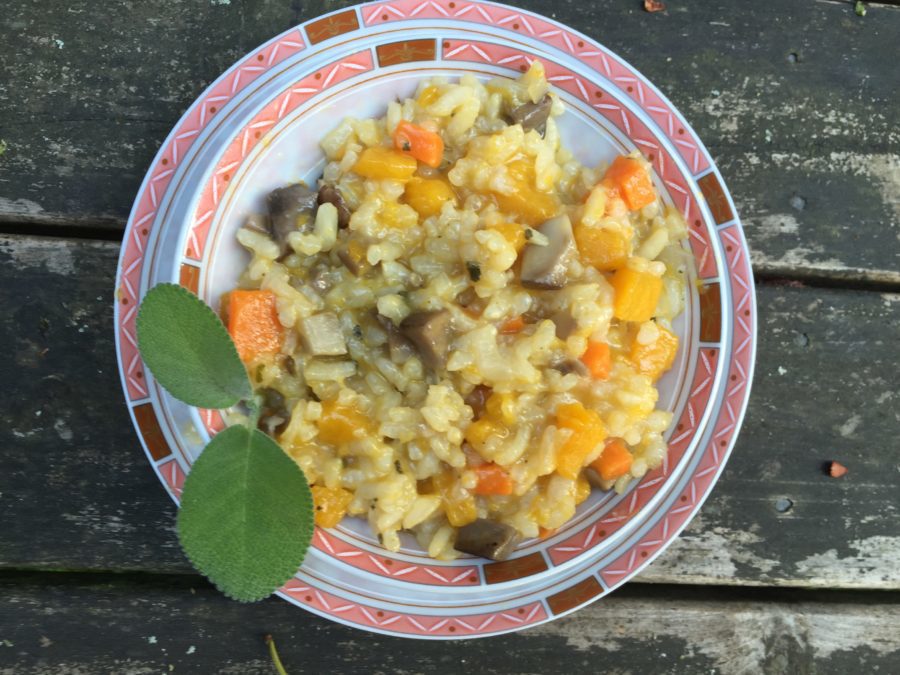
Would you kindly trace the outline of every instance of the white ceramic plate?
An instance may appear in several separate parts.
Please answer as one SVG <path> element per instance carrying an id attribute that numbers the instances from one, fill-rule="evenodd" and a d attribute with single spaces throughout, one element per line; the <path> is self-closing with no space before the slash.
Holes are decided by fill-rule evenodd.
<path id="1" fill-rule="evenodd" d="M 186 472 L 211 435 L 224 427 L 219 412 L 193 409 L 170 397 L 146 372 L 134 346 L 134 318 L 141 296 L 155 283 L 182 283 L 215 307 L 222 292 L 233 287 L 247 260 L 234 235 L 247 214 L 260 211 L 265 193 L 286 183 L 317 178 L 324 164 L 318 140 L 344 116 L 381 116 L 389 100 L 411 93 L 420 79 L 432 75 L 517 76 L 535 58 L 543 60 L 549 80 L 568 107 L 560 125 L 564 142 L 583 163 L 592 164 L 638 148 L 652 162 L 659 193 L 686 216 L 699 284 L 688 284 L 687 309 L 675 324 L 682 344 L 674 368 L 661 380 L 659 406 L 675 412 L 666 461 L 620 496 L 595 492 L 566 526 L 547 539 L 525 541 L 510 560 L 499 563 L 466 557 L 448 563 L 429 559 L 410 537 L 398 554 L 382 550 L 364 522 L 347 518 L 337 529 L 317 530 L 302 570 L 278 592 L 292 603 L 339 622 L 372 631 L 421 638 L 477 637 L 516 630 L 557 618 L 607 594 L 650 563 L 683 528 L 708 495 L 732 447 L 745 410 L 754 361 L 756 309 L 748 251 L 734 206 L 706 149 L 674 107 L 638 72 L 590 38 L 544 17 L 499 4 L 458 0 L 396 0 L 337 11 L 287 31 L 237 62 L 199 97 L 168 137 L 149 170 L 133 207 L 122 249 L 117 279 L 116 334 L 119 361 L 127 403 L 148 458 L 176 503 Z"/>

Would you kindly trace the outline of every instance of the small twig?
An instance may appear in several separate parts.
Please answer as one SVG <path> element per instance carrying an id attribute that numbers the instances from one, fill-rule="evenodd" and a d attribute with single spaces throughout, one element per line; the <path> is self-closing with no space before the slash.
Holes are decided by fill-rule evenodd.
<path id="1" fill-rule="evenodd" d="M 288 675 L 281 661 L 275 645 L 274 639 L 270 633 L 265 636 L 265 641 L 269 648 L 270 656 L 273 662 L 277 675 Z"/>

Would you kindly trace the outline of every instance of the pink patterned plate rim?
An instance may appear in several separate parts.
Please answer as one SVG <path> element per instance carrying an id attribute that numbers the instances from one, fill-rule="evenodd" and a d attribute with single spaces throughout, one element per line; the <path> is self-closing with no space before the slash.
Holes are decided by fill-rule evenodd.
<path id="1" fill-rule="evenodd" d="M 298 127 L 311 136 L 329 118 L 352 98 L 372 97 L 374 106 L 391 91 L 408 90 L 410 82 L 426 74 L 514 75 L 536 57 L 544 62 L 550 80 L 573 111 L 569 124 L 573 136 L 591 125 L 611 150 L 640 149 L 653 164 L 660 193 L 686 215 L 702 292 L 691 294 L 681 333 L 688 345 L 670 382 L 669 408 L 676 412 L 666 462 L 619 498 L 594 497 L 563 531 L 546 540 L 526 542 L 508 563 L 486 563 L 468 557 L 448 564 L 426 559 L 412 545 L 393 555 L 372 544 L 358 527 L 317 530 L 310 554 L 297 576 L 278 593 L 287 600 L 325 617 L 370 631 L 417 638 L 454 639 L 504 633 L 558 618 L 609 593 L 651 562 L 689 521 L 709 493 L 732 448 L 746 408 L 755 355 L 756 308 L 748 251 L 734 204 L 706 149 L 674 107 L 638 72 L 590 38 L 539 15 L 496 3 L 441 0 L 392 0 L 335 11 L 285 32 L 238 61 L 199 97 L 166 139 L 140 187 L 127 228 L 117 275 L 115 317 L 117 352 L 127 404 L 145 452 L 170 495 L 178 502 L 182 481 L 204 439 L 224 425 L 218 412 L 193 410 L 174 401 L 144 371 L 134 343 L 134 318 L 139 299 L 150 286 L 161 281 L 178 281 L 212 303 L 223 288 L 222 269 L 229 267 L 228 239 L 259 186 L 289 179 L 272 173 L 275 155 L 297 139 Z M 311 175 L 315 165 L 294 168 Z"/>

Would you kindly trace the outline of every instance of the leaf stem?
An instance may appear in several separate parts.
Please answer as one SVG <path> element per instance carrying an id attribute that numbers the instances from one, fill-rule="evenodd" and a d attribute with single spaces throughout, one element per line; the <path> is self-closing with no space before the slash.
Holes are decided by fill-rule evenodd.
<path id="1" fill-rule="evenodd" d="M 246 400 L 245 403 L 249 409 L 249 413 L 247 423 L 247 428 L 251 430 L 256 429 L 261 415 L 262 409 L 260 397 L 254 396 L 251 398 Z"/>
<path id="2" fill-rule="evenodd" d="M 271 634 L 267 634 L 265 637 L 265 641 L 268 645 L 271 658 L 275 667 L 276 673 L 279 675 L 287 675 L 276 648 L 274 640 Z"/>

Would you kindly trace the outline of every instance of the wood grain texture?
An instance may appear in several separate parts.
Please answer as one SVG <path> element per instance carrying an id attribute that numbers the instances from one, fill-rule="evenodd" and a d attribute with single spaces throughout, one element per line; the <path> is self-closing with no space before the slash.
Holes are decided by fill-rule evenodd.
<path id="1" fill-rule="evenodd" d="M 725 0 L 697 3 L 669 3 L 668 11 L 648 15 L 636 0 L 607 0 L 599 13 L 596 3 L 523 0 L 521 6 L 547 14 L 596 38 L 640 69 L 682 110 L 716 158 L 748 227 L 755 268 L 763 274 L 899 283 L 897 237 L 900 226 L 900 80 L 892 58 L 900 25 L 900 9 L 870 4 L 866 18 L 856 17 L 851 3 L 785 0 L 776 6 Z M 184 110 L 209 83 L 245 52 L 293 25 L 351 3 L 318 1 L 286 3 L 269 0 L 117 3 L 47 0 L 37 12 L 31 0 L 8 0 L 0 19 L 5 37 L 0 52 L 0 134 L 10 147 L 0 161 L 0 220 L 26 224 L 78 224 L 121 229 L 141 179 L 155 151 Z"/>
<path id="2" fill-rule="evenodd" d="M 765 284 L 758 288 L 761 316 L 757 374 L 749 412 L 737 447 L 721 480 L 698 517 L 672 547 L 640 577 L 644 582 L 900 589 L 898 507 L 900 448 L 895 441 L 899 419 L 895 369 L 900 331 L 900 295 Z M 115 243 L 3 236 L 0 245 L 0 327 L 0 378 L 17 386 L 0 388 L 0 523 L 0 568 L 191 572 L 173 536 L 174 507 L 153 474 L 136 439 L 123 403 L 114 355 L 111 297 L 118 248 Z M 820 464 L 838 458 L 851 472 L 839 481 L 823 475 Z"/>
<path id="3" fill-rule="evenodd" d="M 652 596 L 632 586 L 570 616 L 514 635 L 462 642 L 425 642 L 368 634 L 321 619 L 275 598 L 248 606 L 229 601 L 198 579 L 64 579 L 47 577 L 8 578 L 0 582 L 0 675 L 50 675 L 112 672 L 123 675 L 151 673 L 231 673 L 268 675 L 274 672 L 262 636 L 272 633 L 288 673 L 389 673 L 460 672 L 463 668 L 486 674 L 559 672 L 630 674 L 716 673 L 720 675 L 754 675 L 761 673 L 840 675 L 850 672 L 896 672 L 900 666 L 900 606 L 857 594 L 833 596 L 729 594 L 724 600 L 713 600 L 704 589 L 657 589 Z"/>

